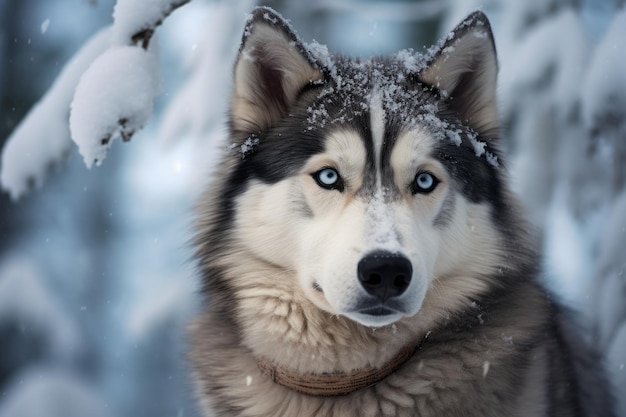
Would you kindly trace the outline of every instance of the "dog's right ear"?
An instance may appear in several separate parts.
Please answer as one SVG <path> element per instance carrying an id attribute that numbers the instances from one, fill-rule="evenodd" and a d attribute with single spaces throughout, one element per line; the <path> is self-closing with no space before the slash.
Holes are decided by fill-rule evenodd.
<path id="1" fill-rule="evenodd" d="M 493 138 L 498 136 L 498 118 L 496 100 L 496 91 L 498 66 L 494 39 L 488 18 L 481 12 L 474 12 L 461 22 L 448 36 L 444 43 L 439 46 L 427 66 L 420 74 L 421 80 L 427 84 L 436 87 L 448 101 L 448 105 L 471 127 L 486 138 Z"/>
<path id="2" fill-rule="evenodd" d="M 322 80 L 323 75 L 319 68 L 289 25 L 278 13 L 268 7 L 259 7 L 254 10 L 245 29 L 241 46 L 235 67 L 234 88 L 230 111 L 231 128 L 248 133 L 259 133 L 273 126 L 280 118 L 284 117 L 302 89 L 310 83 Z"/>

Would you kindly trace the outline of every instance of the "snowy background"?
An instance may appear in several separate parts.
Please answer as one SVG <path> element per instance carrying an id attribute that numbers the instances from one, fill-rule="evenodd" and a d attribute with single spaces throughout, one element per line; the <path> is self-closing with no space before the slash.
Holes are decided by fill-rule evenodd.
<path id="1" fill-rule="evenodd" d="M 232 65 L 246 15 L 257 2 L 250 0 L 211 1 L 195 0 L 170 14 L 152 36 L 132 41 L 132 34 L 158 22 L 175 0 L 89 0 L 0 0 L 0 179 L 3 190 L 0 200 L 0 417 L 198 416 L 185 361 L 185 323 L 195 311 L 197 282 L 188 256 L 192 207 L 220 153 L 226 148 L 224 122 Z M 333 50 L 366 57 L 430 45 L 473 9 L 483 9 L 492 21 L 500 60 L 500 99 L 514 183 L 543 238 L 547 281 L 569 304 L 579 310 L 589 338 L 606 356 L 606 365 L 621 400 L 621 416 L 626 416 L 626 99 L 626 13 L 623 0 L 492 0 L 354 1 L 265 1 L 289 19 L 307 43 L 315 39 Z"/>

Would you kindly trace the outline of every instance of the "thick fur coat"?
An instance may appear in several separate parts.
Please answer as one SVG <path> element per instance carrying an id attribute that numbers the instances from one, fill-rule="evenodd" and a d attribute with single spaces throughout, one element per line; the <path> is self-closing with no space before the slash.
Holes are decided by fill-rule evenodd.
<path id="1" fill-rule="evenodd" d="M 508 189 L 505 164 L 498 149 L 499 129 L 495 96 L 497 67 L 495 47 L 487 17 L 477 11 L 423 56 L 406 50 L 391 57 L 361 60 L 330 54 L 321 44 L 304 44 L 285 20 L 269 8 L 259 8 L 250 16 L 235 67 L 229 124 L 232 145 L 215 173 L 213 183 L 199 205 L 196 244 L 205 300 L 203 311 L 191 327 L 192 365 L 198 385 L 198 396 L 208 416 L 360 416 L 509 416 L 611 416 L 611 397 L 606 393 L 599 360 L 584 346 L 567 315 L 538 281 L 540 259 L 518 206 Z M 409 345 L 412 353 L 406 362 L 374 384 L 343 395 L 323 396 L 301 393 L 279 383 L 259 367 L 260 361 L 301 376 L 346 375 L 362 369 L 382 369 Z"/>

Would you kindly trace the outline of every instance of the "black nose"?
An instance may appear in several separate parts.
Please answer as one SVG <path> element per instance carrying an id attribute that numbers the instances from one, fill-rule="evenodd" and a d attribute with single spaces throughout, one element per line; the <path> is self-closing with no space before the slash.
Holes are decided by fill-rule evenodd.
<path id="1" fill-rule="evenodd" d="M 412 275 L 412 266 L 410 261 L 405 257 L 395 253 L 379 251 L 368 254 L 358 262 L 358 274 L 359 280 L 366 291 L 370 294 L 378 297 L 383 301 L 403 294 L 408 287 L 410 283 Z"/>

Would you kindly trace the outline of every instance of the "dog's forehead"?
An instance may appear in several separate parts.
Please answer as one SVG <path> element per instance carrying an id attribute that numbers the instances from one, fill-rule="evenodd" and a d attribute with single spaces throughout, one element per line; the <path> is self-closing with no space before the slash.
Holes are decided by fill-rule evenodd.
<path id="1" fill-rule="evenodd" d="M 405 184 L 396 184 L 394 174 L 398 168 L 392 155 L 402 142 L 407 158 L 434 158 L 446 167 L 452 179 L 459 184 L 465 183 L 469 174 L 485 180 L 489 177 L 473 147 L 466 138 L 470 132 L 454 115 L 447 111 L 441 97 L 431 88 L 419 82 L 415 75 L 396 62 L 383 59 L 364 63 L 346 58 L 335 62 L 336 73 L 323 84 L 314 84 L 300 95 L 289 111 L 289 116 L 262 136 L 253 150 L 238 161 L 234 178 L 256 178 L 267 183 L 273 183 L 300 173 L 311 158 L 325 152 L 339 165 L 338 157 L 349 162 L 351 173 L 356 172 L 355 167 L 360 166 L 361 186 L 359 192 L 364 197 L 372 196 L 383 187 L 390 199 L 401 198 L 400 188 Z M 484 182 L 479 180 L 476 189 L 466 190 L 459 185 L 459 191 L 467 191 L 470 201 L 482 200 L 480 192 Z M 456 162 L 461 160 L 468 169 L 459 169 Z M 403 167 L 419 167 L 407 163 Z"/>
<path id="2" fill-rule="evenodd" d="M 417 114 L 427 111 L 432 113 L 436 107 L 436 97 L 432 93 L 431 89 L 420 82 L 416 73 L 408 70 L 401 62 L 392 59 L 374 58 L 365 62 L 355 59 L 339 57 L 334 64 L 332 73 L 328 76 L 328 82 L 318 95 L 317 100 L 308 107 L 310 128 L 314 129 L 327 124 L 350 122 L 358 120 L 360 116 L 382 107 L 389 117 L 394 117 L 405 121 L 414 119 Z"/>
<path id="3" fill-rule="evenodd" d="M 339 167 L 342 176 L 351 182 L 357 177 L 359 186 L 358 195 L 368 200 L 384 190 L 385 200 L 395 200 L 400 198 L 402 194 L 400 189 L 405 184 L 398 184 L 398 174 L 404 179 L 420 166 L 435 159 L 434 153 L 436 140 L 428 130 L 418 124 L 406 123 L 383 105 L 383 92 L 373 89 L 365 116 L 358 118 L 358 122 L 337 124 L 334 128 L 328 129 L 324 139 L 323 153 Z"/>
<path id="4" fill-rule="evenodd" d="M 340 126 L 349 126 L 357 131 L 371 152 L 378 152 L 384 147 L 390 147 L 401 132 L 412 129 L 438 131 L 442 126 L 432 122 L 438 120 L 439 103 L 440 97 L 432 88 L 420 82 L 417 74 L 411 71 L 399 60 L 379 58 L 363 62 L 353 59 L 337 59 L 334 70 L 327 83 L 307 106 L 307 129 L 312 131 Z"/>
<path id="5" fill-rule="evenodd" d="M 399 137 L 404 136 L 405 140 L 418 139 L 424 142 L 425 138 L 432 140 L 434 136 L 426 134 L 434 126 L 427 126 L 437 109 L 436 98 L 431 91 L 416 80 L 415 75 L 410 73 L 395 61 L 380 59 L 364 63 L 357 61 L 346 61 L 339 65 L 332 85 L 323 89 L 315 101 L 307 107 L 309 129 L 314 130 L 324 128 L 332 133 L 326 135 L 328 143 L 327 147 L 346 147 L 347 143 L 343 143 L 347 137 L 334 135 L 337 128 L 345 132 L 350 131 L 351 148 L 359 146 L 365 148 L 365 154 L 356 152 L 355 156 L 367 156 L 370 160 L 369 169 L 384 168 L 389 165 L 391 154 Z M 429 147 L 421 146 L 415 149 L 426 151 Z"/>
<path id="6" fill-rule="evenodd" d="M 332 83 L 324 87 L 314 100 L 307 105 L 307 129 L 313 131 L 332 132 L 338 127 L 351 132 L 352 147 L 362 146 L 366 152 L 357 154 L 365 158 L 361 194 L 371 196 L 382 186 L 393 199 L 400 196 L 398 185 L 394 181 L 394 169 L 419 166 L 416 160 L 435 159 L 445 166 L 452 180 L 460 184 L 457 188 L 473 201 L 480 201 L 482 186 L 492 187 L 492 170 L 478 157 L 480 148 L 486 144 L 476 140 L 476 134 L 459 120 L 457 116 L 446 109 L 446 104 L 436 90 L 421 83 L 416 74 L 405 67 L 401 61 L 381 59 L 364 62 L 337 59 L 336 72 Z M 480 178 L 476 189 L 468 189 L 465 185 L 469 176 Z M 391 158 L 394 152 L 404 153 L 401 158 Z M 463 161 L 464 170 L 457 166 L 459 161 Z M 322 134 L 325 141 L 333 135 Z M 398 161 L 405 161 L 404 165 L 398 167 Z"/>

